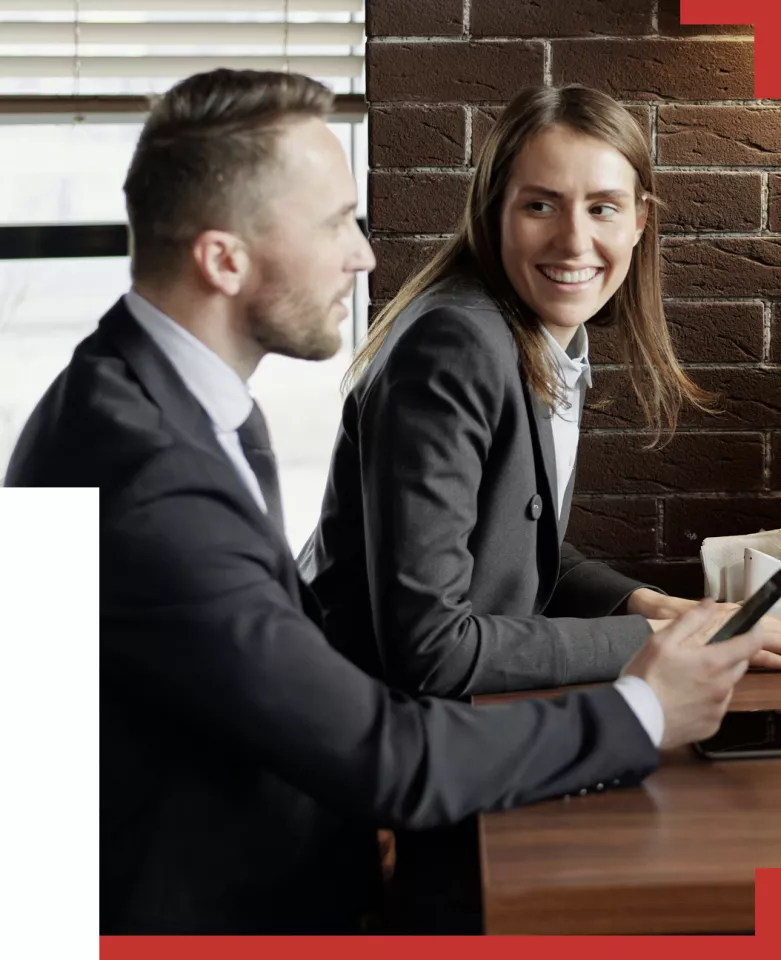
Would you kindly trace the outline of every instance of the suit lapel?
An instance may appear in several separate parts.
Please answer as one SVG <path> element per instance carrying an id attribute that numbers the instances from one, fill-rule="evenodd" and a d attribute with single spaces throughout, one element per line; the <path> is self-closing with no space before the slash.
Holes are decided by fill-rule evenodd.
<path id="1" fill-rule="evenodd" d="M 539 583 L 536 605 L 537 610 L 545 609 L 557 582 L 560 558 L 557 517 L 557 489 L 555 455 L 550 413 L 547 407 L 530 389 L 525 381 L 521 378 L 528 409 L 530 413 L 529 420 L 535 457 L 535 467 L 538 491 L 543 500 L 543 510 L 538 522 L 539 526 L 537 537 L 537 562 Z"/>
<path id="2" fill-rule="evenodd" d="M 564 495 L 558 526 L 559 528 L 559 542 L 561 543 L 564 539 L 568 523 L 571 508 L 577 469 L 577 456 L 576 461 L 573 467 L 568 485 Z M 587 386 L 585 380 L 581 380 L 580 400 L 578 421 L 580 426 L 582 422 L 582 416 L 585 403 Z"/>
<path id="3" fill-rule="evenodd" d="M 101 319 L 99 331 L 111 340 L 146 392 L 168 420 L 191 439 L 212 451 L 217 443 L 208 416 L 185 386 L 175 369 L 166 356 L 135 320 L 121 300 Z"/>
<path id="4" fill-rule="evenodd" d="M 559 543 L 563 542 L 567 527 L 571 509 L 574 486 L 575 474 L 575 468 L 573 468 L 567 488 L 564 495 L 560 516 L 558 521 L 559 539 Z"/>
<path id="5" fill-rule="evenodd" d="M 230 469 L 220 472 L 245 504 L 252 515 L 260 515 L 276 532 L 276 527 L 262 511 L 237 473 L 216 437 L 209 417 L 185 385 L 169 360 L 135 320 L 121 300 L 102 318 L 99 329 L 101 333 L 111 340 L 144 389 L 169 423 L 207 456 L 218 460 Z M 213 459 L 207 459 L 203 464 L 214 463 Z"/>
<path id="6" fill-rule="evenodd" d="M 557 478 L 555 452 L 552 429 L 552 420 L 550 410 L 538 396 L 524 385 L 531 408 L 533 425 L 536 429 L 543 460 L 548 487 L 547 493 L 555 515 L 558 501 Z"/>

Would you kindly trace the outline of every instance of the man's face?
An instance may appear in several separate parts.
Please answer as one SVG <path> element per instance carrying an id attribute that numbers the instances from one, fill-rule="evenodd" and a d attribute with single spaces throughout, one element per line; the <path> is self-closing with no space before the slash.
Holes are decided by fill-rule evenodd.
<path id="1" fill-rule="evenodd" d="M 375 268 L 375 258 L 355 219 L 356 188 L 339 141 L 319 118 L 293 123 L 281 134 L 278 143 L 279 171 L 274 174 L 273 195 L 268 207 L 268 225 L 251 245 L 254 270 L 244 301 L 248 334 L 266 351 L 303 359 L 320 360 L 333 356 L 341 346 L 340 324 L 349 314 L 344 301 L 350 296 L 357 272 Z"/>
<path id="2" fill-rule="evenodd" d="M 529 141 L 517 156 L 503 201 L 501 216 L 501 254 L 505 271 L 517 293 L 535 312 L 554 337 L 566 346 L 579 325 L 593 317 L 618 289 L 628 274 L 634 248 L 642 233 L 646 217 L 646 203 L 637 204 L 635 194 L 636 173 L 626 158 L 609 144 L 558 124 Z"/>

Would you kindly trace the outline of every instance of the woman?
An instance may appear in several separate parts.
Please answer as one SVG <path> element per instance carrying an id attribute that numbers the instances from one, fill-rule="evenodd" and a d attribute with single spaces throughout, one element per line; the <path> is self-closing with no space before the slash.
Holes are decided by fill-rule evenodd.
<path id="1" fill-rule="evenodd" d="M 651 160 L 644 135 L 628 112 L 606 95 L 580 86 L 526 89 L 506 109 L 491 132 L 478 162 L 463 219 L 456 234 L 424 269 L 410 279 L 379 316 L 347 375 L 357 381 L 345 403 L 319 524 L 299 560 L 320 602 L 331 642 L 363 668 L 412 693 L 452 697 L 614 678 L 657 622 L 673 617 L 691 602 L 667 596 L 584 557 L 563 540 L 571 502 L 580 414 L 589 378 L 585 322 L 596 318 L 615 327 L 640 405 L 658 443 L 662 429 L 674 430 L 682 402 L 708 409 L 711 398 L 687 378 L 674 357 L 663 313 Z"/>

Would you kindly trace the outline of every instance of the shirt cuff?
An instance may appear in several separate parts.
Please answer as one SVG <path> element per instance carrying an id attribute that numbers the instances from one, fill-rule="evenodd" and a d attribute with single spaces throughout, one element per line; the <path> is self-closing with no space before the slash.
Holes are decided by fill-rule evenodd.
<path id="1" fill-rule="evenodd" d="M 626 675 L 619 678 L 614 684 L 615 689 L 620 693 L 643 727 L 655 747 L 659 749 L 664 735 L 665 723 L 663 710 L 657 695 L 646 681 L 635 675 Z"/>

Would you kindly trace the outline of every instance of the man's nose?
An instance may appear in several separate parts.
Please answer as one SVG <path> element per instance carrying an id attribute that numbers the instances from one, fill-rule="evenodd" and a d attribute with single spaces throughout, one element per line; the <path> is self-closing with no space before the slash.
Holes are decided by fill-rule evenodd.
<path id="1" fill-rule="evenodd" d="M 366 271 L 369 272 L 373 271 L 376 265 L 376 259 L 371 247 L 367 239 L 356 225 L 356 229 L 359 235 L 357 240 L 351 267 L 354 272 Z"/>

